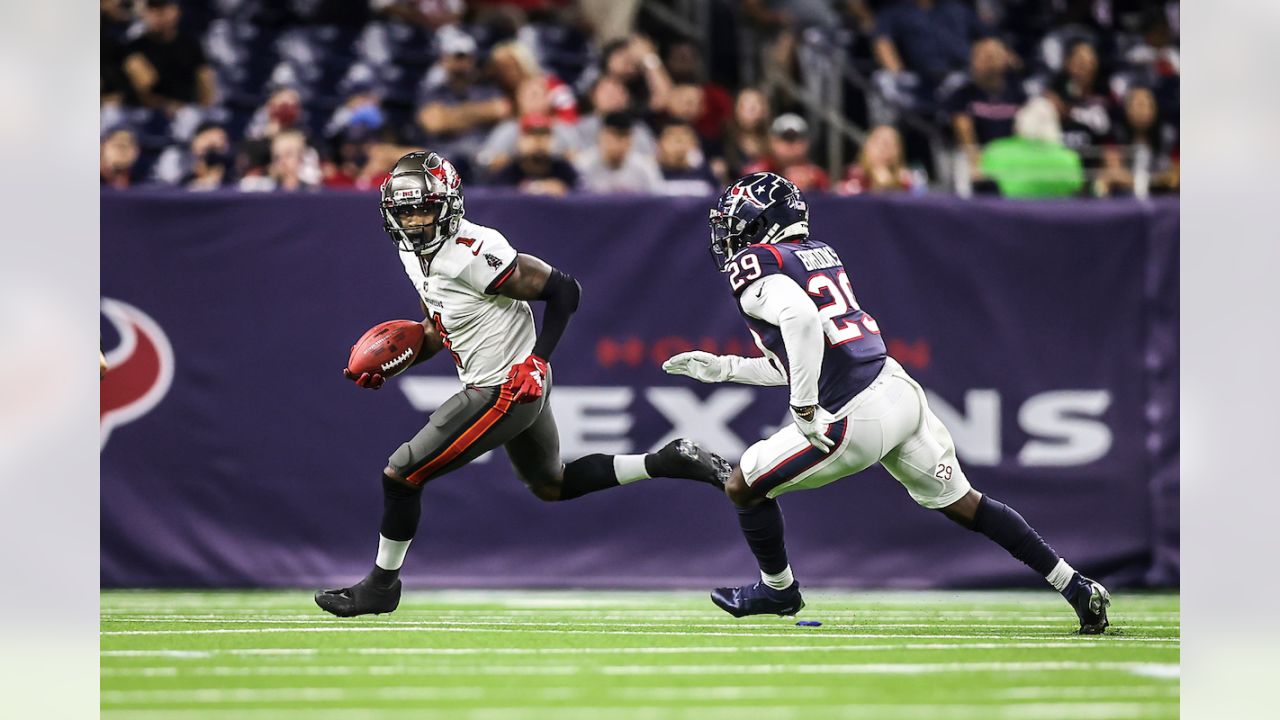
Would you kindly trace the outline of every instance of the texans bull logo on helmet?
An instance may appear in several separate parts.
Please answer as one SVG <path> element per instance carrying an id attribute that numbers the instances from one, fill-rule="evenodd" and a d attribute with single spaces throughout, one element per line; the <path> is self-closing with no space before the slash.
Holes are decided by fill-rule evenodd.
<path id="1" fill-rule="evenodd" d="M 116 300 L 104 298 L 101 304 L 102 315 L 109 321 L 119 338 L 118 344 L 104 352 L 110 369 L 101 384 L 100 415 L 100 448 L 104 447 L 112 431 L 145 415 L 163 400 L 171 385 L 174 371 L 174 357 L 171 345 L 165 333 L 153 319 L 136 307 Z"/>

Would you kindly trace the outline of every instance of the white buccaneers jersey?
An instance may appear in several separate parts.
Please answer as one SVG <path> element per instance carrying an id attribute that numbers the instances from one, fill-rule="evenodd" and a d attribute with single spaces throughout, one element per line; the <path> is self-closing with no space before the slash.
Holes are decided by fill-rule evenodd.
<path id="1" fill-rule="evenodd" d="M 522 362 L 532 351 L 535 341 L 535 328 L 531 309 L 526 302 L 499 295 L 498 290 L 514 270 L 517 253 L 498 230 L 475 224 L 463 219 L 457 237 L 445 243 L 426 266 L 413 252 L 400 252 L 402 263 L 457 365 L 459 378 L 465 384 L 481 387 L 499 385 L 506 381 L 511 366 Z"/>

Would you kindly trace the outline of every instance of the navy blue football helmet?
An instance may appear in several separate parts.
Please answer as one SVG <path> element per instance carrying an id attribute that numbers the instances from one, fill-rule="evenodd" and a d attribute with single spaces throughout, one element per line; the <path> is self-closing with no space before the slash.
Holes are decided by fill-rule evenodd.
<path id="1" fill-rule="evenodd" d="M 777 174 L 769 172 L 760 172 L 743 177 L 728 187 L 722 194 L 710 214 L 711 242 L 710 249 L 718 268 L 723 270 L 727 261 L 750 244 L 773 243 L 799 236 L 808 236 L 808 204 L 799 190 L 792 182 Z"/>

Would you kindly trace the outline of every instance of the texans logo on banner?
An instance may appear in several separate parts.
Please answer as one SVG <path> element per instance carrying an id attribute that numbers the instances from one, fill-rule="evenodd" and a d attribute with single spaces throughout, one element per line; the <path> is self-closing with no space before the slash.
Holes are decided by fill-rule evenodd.
<path id="1" fill-rule="evenodd" d="M 114 346 L 104 348 L 109 370 L 101 385 L 100 417 L 101 439 L 100 447 L 104 447 L 112 431 L 145 415 L 163 400 L 171 385 L 174 369 L 174 356 L 169 340 L 158 324 L 142 310 L 118 300 L 103 298 L 101 305 L 102 315 L 110 324 L 119 340 Z"/>

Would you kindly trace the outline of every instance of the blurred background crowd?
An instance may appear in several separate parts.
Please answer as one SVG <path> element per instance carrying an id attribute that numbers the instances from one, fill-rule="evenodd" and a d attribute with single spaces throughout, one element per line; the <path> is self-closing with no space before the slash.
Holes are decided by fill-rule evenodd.
<path id="1" fill-rule="evenodd" d="M 1179 8 L 1177 0 L 101 0 L 101 187 L 160 187 L 284 192 L 376 188 L 399 154 L 424 146 L 440 151 L 458 165 L 467 186 L 504 186 L 539 194 L 591 193 L 712 194 L 726 181 L 759 169 L 780 172 L 807 192 L 998 194 L 1016 198 L 1177 194 L 1179 185 Z"/>

